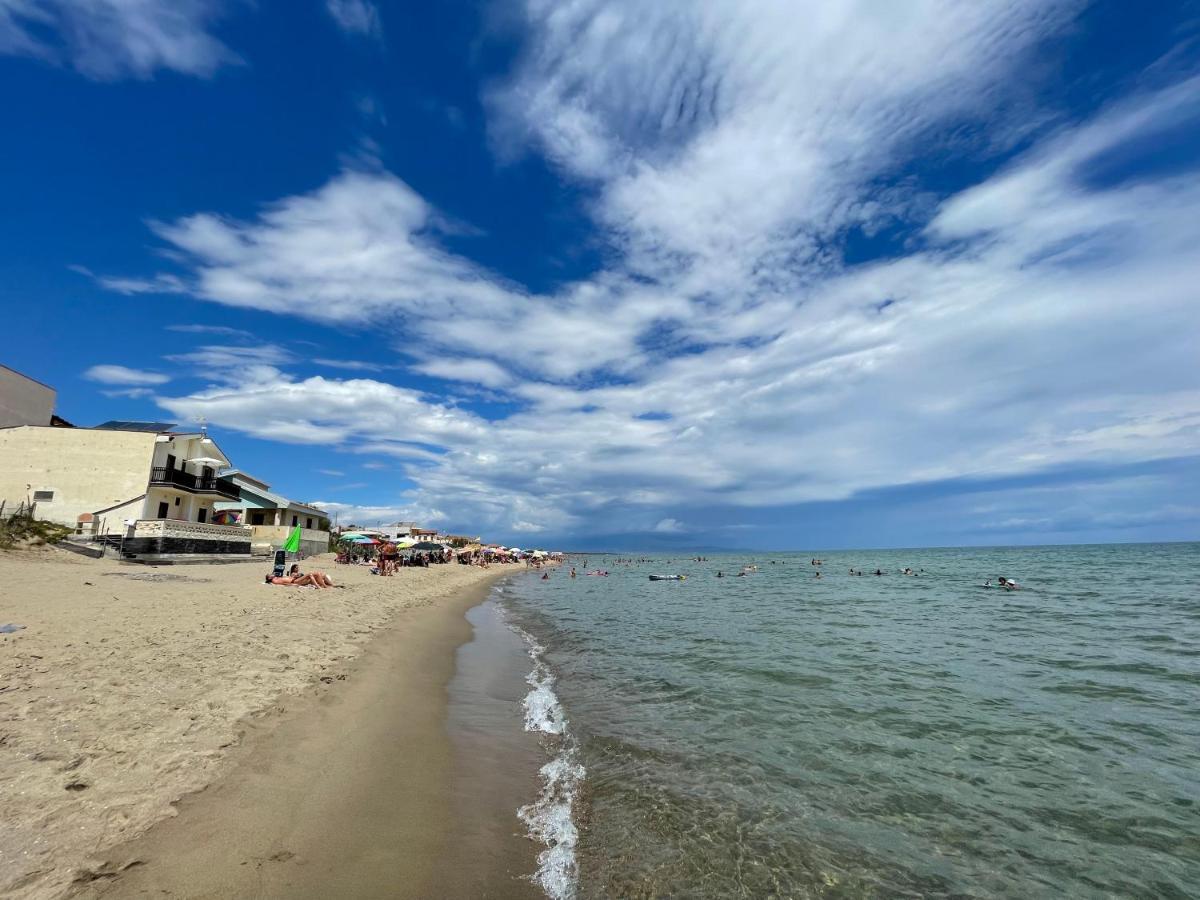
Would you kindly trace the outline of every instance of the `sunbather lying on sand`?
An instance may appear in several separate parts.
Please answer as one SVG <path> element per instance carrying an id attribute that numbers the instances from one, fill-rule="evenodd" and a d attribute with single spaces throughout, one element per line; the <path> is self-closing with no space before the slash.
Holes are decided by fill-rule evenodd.
<path id="1" fill-rule="evenodd" d="M 321 588 L 329 588 L 334 586 L 332 580 L 322 572 L 316 571 L 309 573 L 300 572 L 298 565 L 293 565 L 287 576 L 266 576 L 266 583 L 278 585 L 285 585 L 306 586 L 311 585 Z"/>

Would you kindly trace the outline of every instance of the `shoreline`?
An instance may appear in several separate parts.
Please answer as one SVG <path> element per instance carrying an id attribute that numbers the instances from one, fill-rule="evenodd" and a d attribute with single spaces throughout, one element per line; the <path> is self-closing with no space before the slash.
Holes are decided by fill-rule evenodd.
<path id="1" fill-rule="evenodd" d="M 143 884 L 170 883 L 178 896 L 282 894 L 309 895 L 428 896 L 449 839 L 450 746 L 446 726 L 448 684 L 455 673 L 456 650 L 472 638 L 465 612 L 481 603 L 494 583 L 517 567 L 479 569 L 449 565 L 378 580 L 350 567 L 325 567 L 348 588 L 322 591 L 259 584 L 261 563 L 163 572 L 47 552 L 0 555 L 0 575 L 15 590 L 3 616 L 28 627 L 0 643 L 3 788 L 14 799 L 0 814 L 1 894 L 33 898 L 133 894 Z"/>

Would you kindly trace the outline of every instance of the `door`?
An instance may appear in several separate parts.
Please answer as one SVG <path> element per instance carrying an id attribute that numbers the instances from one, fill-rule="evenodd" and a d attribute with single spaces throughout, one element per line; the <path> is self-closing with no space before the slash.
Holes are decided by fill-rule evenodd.
<path id="1" fill-rule="evenodd" d="M 164 501 L 158 504 L 158 508 L 157 519 L 166 519 L 169 511 L 169 504 Z"/>
<path id="2" fill-rule="evenodd" d="M 198 523 L 204 523 L 207 521 L 208 509 L 203 507 L 201 507 L 198 512 Z"/>
<path id="3" fill-rule="evenodd" d="M 168 470 L 174 470 L 176 463 L 176 457 L 172 454 L 168 454 L 166 458 L 166 462 L 165 467 Z"/>

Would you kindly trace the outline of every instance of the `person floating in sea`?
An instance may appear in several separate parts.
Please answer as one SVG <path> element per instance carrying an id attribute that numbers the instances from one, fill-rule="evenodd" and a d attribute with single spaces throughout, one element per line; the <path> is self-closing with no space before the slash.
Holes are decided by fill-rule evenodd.
<path id="1" fill-rule="evenodd" d="M 547 572 L 541 576 L 541 580 L 549 580 L 549 573 Z"/>
<path id="2" fill-rule="evenodd" d="M 822 572 L 818 571 L 814 573 L 814 577 L 818 579 L 822 578 Z"/>
<path id="3" fill-rule="evenodd" d="M 716 574 L 716 578 L 721 578 L 725 577 L 722 571 L 719 570 Z"/>
<path id="4" fill-rule="evenodd" d="M 881 570 L 877 568 L 873 574 L 876 576 L 881 576 L 884 574 Z"/>

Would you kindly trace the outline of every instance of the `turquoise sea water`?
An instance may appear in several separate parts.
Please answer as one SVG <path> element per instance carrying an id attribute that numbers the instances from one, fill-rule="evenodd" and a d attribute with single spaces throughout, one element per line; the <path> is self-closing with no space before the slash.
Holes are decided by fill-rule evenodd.
<path id="1" fill-rule="evenodd" d="M 810 554 L 714 554 L 707 563 L 659 557 L 624 566 L 611 557 L 574 558 L 580 576 L 518 577 L 503 589 L 507 616 L 537 644 L 532 716 L 542 718 L 553 755 L 541 831 L 570 845 L 562 818 L 569 810 L 579 840 L 547 860 L 551 893 L 584 897 L 1200 897 L 1200 544 L 829 552 L 816 580 Z M 1025 588 L 1015 593 L 981 586 L 998 575 L 1016 578 Z M 687 573 L 684 582 L 649 582 L 651 573 Z M 752 562 L 759 570 L 746 577 L 715 578 Z M 597 564 L 613 573 L 608 578 L 581 574 Z M 907 565 L 918 577 L 895 574 Z"/>

